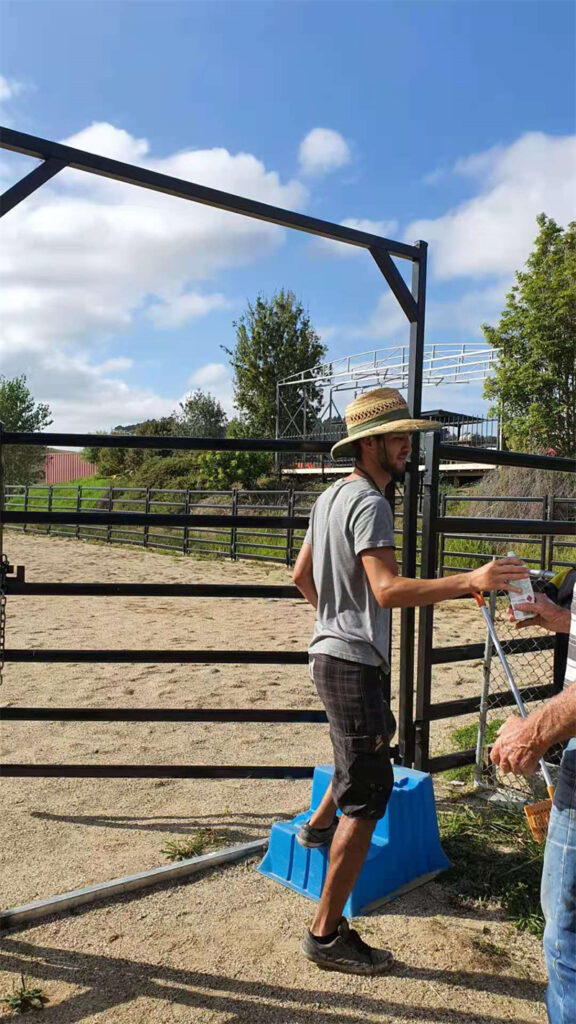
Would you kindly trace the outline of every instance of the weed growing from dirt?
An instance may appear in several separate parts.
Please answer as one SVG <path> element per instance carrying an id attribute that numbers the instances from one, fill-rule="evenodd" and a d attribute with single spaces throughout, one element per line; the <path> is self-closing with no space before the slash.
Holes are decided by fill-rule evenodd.
<path id="1" fill-rule="evenodd" d="M 197 830 L 194 834 L 184 840 L 168 842 L 162 852 L 169 861 L 179 861 L 192 858 L 200 855 L 223 844 L 224 840 L 222 835 L 215 830 L 210 828 L 202 828 Z"/>
<path id="2" fill-rule="evenodd" d="M 543 933 L 544 920 L 540 905 L 540 891 L 544 846 L 534 840 L 529 830 L 523 811 L 519 809 L 489 806 L 481 809 L 463 803 L 449 810 L 439 811 L 440 836 L 445 850 L 454 867 L 441 877 L 441 881 L 450 887 L 457 898 L 465 902 L 476 900 L 483 904 L 498 902 L 516 927 L 541 938 Z"/>
<path id="3" fill-rule="evenodd" d="M 478 723 L 472 723 L 465 726 L 458 727 L 451 732 L 452 749 L 460 751 L 472 749 L 476 747 L 478 735 Z M 474 775 L 474 765 L 467 765 L 451 769 L 442 776 L 448 781 L 472 782 Z M 499 729 L 503 723 L 505 719 L 495 719 L 485 724 L 484 740 L 487 745 L 491 744 L 495 741 Z"/>
<path id="4" fill-rule="evenodd" d="M 45 1003 L 49 1001 L 48 998 L 39 987 L 31 987 L 22 973 L 20 979 L 20 986 L 14 987 L 12 992 L 8 995 L 1 997 L 0 1002 L 5 1003 L 16 1013 L 24 1013 L 34 1010 L 42 1010 Z"/>

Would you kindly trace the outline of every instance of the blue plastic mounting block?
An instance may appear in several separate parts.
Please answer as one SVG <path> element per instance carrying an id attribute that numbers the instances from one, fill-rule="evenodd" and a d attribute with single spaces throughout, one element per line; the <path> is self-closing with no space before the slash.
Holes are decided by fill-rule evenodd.
<path id="1" fill-rule="evenodd" d="M 443 851 L 440 842 L 432 781 L 429 774 L 410 769 L 394 766 L 394 784 L 385 816 L 377 822 L 367 857 L 357 882 L 344 908 L 344 913 L 350 917 L 361 915 L 417 886 L 425 883 L 451 865 Z M 318 806 L 333 775 L 333 766 L 316 766 L 313 778 L 310 809 L 288 822 L 277 822 L 272 827 L 268 850 L 258 869 L 264 875 L 313 900 L 319 901 L 327 871 L 329 848 L 305 849 L 296 842 L 296 835 L 301 825 Z"/>

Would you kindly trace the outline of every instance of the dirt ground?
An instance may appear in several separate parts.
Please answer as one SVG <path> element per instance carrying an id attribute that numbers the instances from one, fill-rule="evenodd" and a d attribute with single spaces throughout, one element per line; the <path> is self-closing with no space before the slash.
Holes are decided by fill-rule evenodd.
<path id="1" fill-rule="evenodd" d="M 476 1024 L 545 1022 L 543 996 L 545 976 L 539 941 L 515 930 L 498 911 L 455 909 L 445 888 L 435 882 L 364 918 L 359 926 L 364 937 L 393 949 L 399 963 L 391 976 L 373 981 L 326 974 L 299 958 L 298 945 L 303 926 L 312 916 L 312 903 L 255 873 L 254 861 L 220 869 L 187 883 L 104 904 L 4 935 L 0 957 L 0 994 L 5 994 L 22 971 L 50 996 L 43 1019 L 64 1024 L 87 1022 L 193 1021 L 201 1024 L 264 1021 L 274 1024 L 377 1021 Z M 292 817 L 308 805 L 309 781 L 4 779 L 1 850 L 3 907 L 165 864 L 164 847 L 206 825 L 215 827 L 228 845 L 267 835 L 274 819 Z M 11 597 L 8 604 L 7 647 L 268 649 L 305 650 L 314 613 L 300 600 Z M 9 665 L 0 697 L 1 705 L 58 706 L 319 708 L 306 666 L 201 665 Z M 21 723 L 2 726 L 3 761 L 74 762 L 313 764 L 331 760 L 326 725 L 95 723 Z M 28 581 L 289 582 L 289 571 L 282 566 L 203 561 L 151 552 L 9 533 L 4 545 L 12 564 L 25 564 Z M 454 602 L 436 611 L 435 643 L 439 645 L 483 640 L 482 622 L 471 602 Z M 434 701 L 478 694 L 482 682 L 480 661 L 437 667 L 434 677 Z M 455 723 L 436 723 L 433 733 L 434 750 L 450 749 L 448 735 Z"/>

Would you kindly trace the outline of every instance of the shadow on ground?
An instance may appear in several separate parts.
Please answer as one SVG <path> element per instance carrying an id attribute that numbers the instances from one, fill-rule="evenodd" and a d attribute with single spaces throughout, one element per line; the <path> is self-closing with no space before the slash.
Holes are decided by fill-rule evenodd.
<path id="1" fill-rule="evenodd" d="M 334 992 L 313 988 L 294 988 L 191 970 L 175 969 L 165 965 L 83 953 L 37 945 L 7 936 L 0 957 L 0 969 L 33 976 L 37 983 L 60 982 L 82 986 L 83 991 L 56 1005 L 46 1005 L 42 1019 L 60 1024 L 73 1024 L 137 999 L 148 998 L 199 1010 L 224 1013 L 227 1024 L 243 1024 L 256 1018 L 274 1024 L 311 1024 L 324 1021 L 346 1024 L 365 1024 L 367 1014 L 379 1014 L 381 1018 L 433 1022 L 441 1024 L 505 1024 L 515 1018 L 481 1014 L 438 1008 L 411 1006 L 404 1002 L 352 993 Z M 398 963 L 394 971 L 399 977 L 447 985 L 446 997 L 449 1001 L 449 988 L 455 986 L 533 1001 L 542 1000 L 543 990 L 539 984 L 502 975 L 408 967 Z"/>

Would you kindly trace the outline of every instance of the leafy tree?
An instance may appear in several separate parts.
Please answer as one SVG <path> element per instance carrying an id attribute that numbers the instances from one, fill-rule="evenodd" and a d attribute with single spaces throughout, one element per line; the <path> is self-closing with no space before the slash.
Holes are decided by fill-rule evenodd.
<path id="1" fill-rule="evenodd" d="M 27 385 L 25 374 L 11 379 L 0 375 L 0 419 L 6 431 L 37 432 L 45 430 L 52 422 L 50 410 L 48 404 L 36 403 Z M 48 448 L 40 445 L 28 446 L 9 446 L 3 449 L 5 483 L 25 485 L 39 481 L 44 476 L 44 464 Z"/>
<path id="2" fill-rule="evenodd" d="M 270 473 L 272 469 L 273 457 L 269 452 L 227 451 L 221 452 L 207 451 L 198 454 L 197 471 L 199 486 L 215 489 L 228 489 L 234 485 L 248 488 L 254 486 L 260 478 Z M 238 419 L 234 419 L 229 423 L 226 436 L 232 438 L 246 438 L 250 436 L 247 426 Z"/>
<path id="3" fill-rule="evenodd" d="M 540 230 L 525 269 L 518 273 L 497 327 L 482 325 L 487 341 L 500 352 L 495 374 L 485 381 L 485 396 L 498 402 L 492 411 L 501 411 L 505 438 L 510 447 L 520 451 L 533 452 L 553 450 L 556 454 L 568 457 L 576 455 L 576 222 L 570 223 L 565 231 L 552 219 L 542 213 L 537 219 Z"/>
<path id="4" fill-rule="evenodd" d="M 326 348 L 313 328 L 308 314 L 301 303 L 291 291 L 281 290 L 268 300 L 259 294 L 254 304 L 249 303 L 247 310 L 234 325 L 236 330 L 236 344 L 233 350 L 223 347 L 229 356 L 235 377 L 234 393 L 236 405 L 251 437 L 274 437 L 276 424 L 276 386 L 278 381 L 292 374 L 305 370 L 319 362 L 326 355 Z M 302 400 L 298 387 L 284 389 L 283 400 L 289 413 L 295 416 Z M 319 389 L 310 388 L 309 393 L 311 411 L 319 408 L 321 393 Z"/>
<path id="5" fill-rule="evenodd" d="M 179 430 L 184 436 L 199 437 L 212 437 L 217 438 L 224 437 L 226 432 L 227 420 L 226 414 L 221 404 L 212 394 L 197 389 L 186 398 L 184 402 L 179 403 L 182 412 L 178 419 Z"/>
<path id="6" fill-rule="evenodd" d="M 155 457 L 167 457 L 172 455 L 172 449 L 162 449 L 111 448 L 105 447 L 91 446 L 83 450 L 82 456 L 89 461 L 97 463 L 100 475 L 110 477 L 133 474 L 147 458 Z M 127 434 L 153 436 L 174 436 L 177 432 L 177 420 L 174 415 L 157 419 L 150 419 L 132 426 L 118 426 L 111 432 L 115 434 Z"/>

